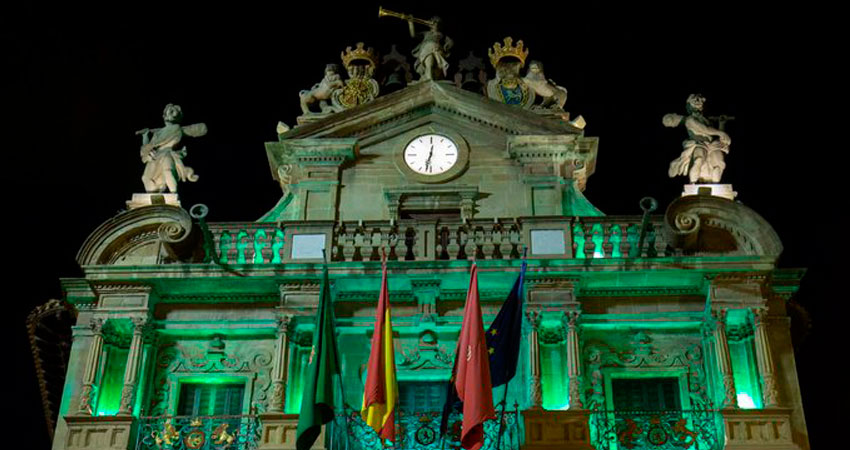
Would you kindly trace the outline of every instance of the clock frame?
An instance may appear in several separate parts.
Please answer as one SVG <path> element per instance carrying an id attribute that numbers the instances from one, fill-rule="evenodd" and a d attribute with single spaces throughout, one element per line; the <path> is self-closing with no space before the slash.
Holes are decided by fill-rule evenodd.
<path id="1" fill-rule="evenodd" d="M 450 129 L 443 127 L 428 126 L 430 127 L 420 128 L 403 134 L 400 140 L 401 144 L 395 153 L 395 159 L 396 167 L 404 174 L 406 178 L 419 183 L 441 183 L 449 181 L 455 178 L 464 172 L 468 166 L 469 158 L 469 147 L 467 143 L 460 134 Z M 454 165 L 443 173 L 435 174 L 423 174 L 415 171 L 408 166 L 405 160 L 405 151 L 410 143 L 424 135 L 438 135 L 446 137 L 456 145 L 457 149 L 457 159 Z"/>

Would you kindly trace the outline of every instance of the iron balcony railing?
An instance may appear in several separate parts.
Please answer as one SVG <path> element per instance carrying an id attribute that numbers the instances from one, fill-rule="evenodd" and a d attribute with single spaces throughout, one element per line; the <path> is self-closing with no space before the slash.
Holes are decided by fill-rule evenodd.
<path id="1" fill-rule="evenodd" d="M 722 446 L 722 419 L 718 411 L 708 410 L 646 411 L 614 411 L 596 410 L 591 413 L 590 422 L 592 444 L 598 450 L 720 450 Z"/>
<path id="2" fill-rule="evenodd" d="M 449 418 L 446 436 L 440 435 L 441 411 L 408 413 L 399 410 L 396 422 L 396 431 L 397 439 L 392 448 L 411 450 L 457 450 L 461 448 L 460 438 L 462 415 L 458 413 L 452 413 Z M 384 448 L 377 433 L 361 419 L 359 411 L 355 411 L 345 415 L 338 415 L 330 425 L 329 450 L 370 450 Z M 484 423 L 485 440 L 482 450 L 519 450 L 523 440 L 524 432 L 522 420 L 517 420 L 518 414 L 515 410 L 504 413 L 501 441 L 498 437 L 500 429 L 498 420 L 489 420 Z"/>
<path id="3" fill-rule="evenodd" d="M 236 415 L 234 416 L 174 416 L 140 417 L 137 428 L 138 432 L 135 450 L 257 450 L 260 436 L 260 424 L 256 415 Z"/>

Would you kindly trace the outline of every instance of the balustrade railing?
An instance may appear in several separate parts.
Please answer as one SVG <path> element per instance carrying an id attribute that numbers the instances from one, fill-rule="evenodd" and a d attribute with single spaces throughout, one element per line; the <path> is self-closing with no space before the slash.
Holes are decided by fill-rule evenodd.
<path id="1" fill-rule="evenodd" d="M 137 430 L 136 450 L 252 450 L 258 448 L 260 433 L 260 424 L 256 415 L 240 415 L 238 416 L 173 416 L 143 417 L 139 418 Z"/>
<path id="2" fill-rule="evenodd" d="M 451 220 L 427 221 L 402 220 L 398 221 L 316 222 L 284 223 L 280 225 L 267 223 L 210 223 L 209 227 L 218 263 L 230 265 L 255 264 L 275 264 L 297 262 L 299 258 L 293 258 L 291 237 L 298 234 L 323 235 L 332 261 L 380 261 L 382 251 L 386 251 L 389 260 L 408 261 L 515 259 L 520 257 L 523 247 L 531 247 L 530 256 L 545 258 L 601 259 L 622 258 L 650 258 L 672 256 L 673 252 L 661 233 L 661 216 L 652 217 L 648 225 L 643 249 L 638 248 L 641 220 L 640 216 L 608 216 L 604 217 L 550 217 L 542 218 Z M 537 252 L 533 245 L 533 234 L 538 231 L 563 232 L 556 244 L 564 250 Z"/>
<path id="3" fill-rule="evenodd" d="M 454 412 L 449 416 L 448 429 L 445 437 L 440 435 L 441 412 L 427 412 L 407 413 L 399 410 L 396 422 L 396 441 L 392 448 L 416 450 L 457 450 L 461 448 L 460 438 L 462 415 Z M 329 450 L 371 450 L 383 447 L 379 436 L 361 419 L 359 410 L 346 415 L 338 415 L 330 425 Z M 482 450 L 519 450 L 524 434 L 521 420 L 517 421 L 517 411 L 505 412 L 501 440 L 498 439 L 499 429 L 499 420 L 489 420 L 484 423 L 485 440 Z"/>
<path id="4" fill-rule="evenodd" d="M 656 450 L 719 450 L 723 447 L 722 421 L 718 412 L 709 410 L 665 411 L 610 411 L 596 410 L 590 415 L 591 436 L 592 444 L 598 450 L 621 450 L 625 449 Z"/>

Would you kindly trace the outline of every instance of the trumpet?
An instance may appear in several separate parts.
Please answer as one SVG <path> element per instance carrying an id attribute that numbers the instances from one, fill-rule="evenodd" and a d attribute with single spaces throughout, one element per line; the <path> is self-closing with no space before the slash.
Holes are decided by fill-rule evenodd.
<path id="1" fill-rule="evenodd" d="M 379 17 L 393 17 L 410 22 L 417 23 L 431 27 L 435 24 L 433 21 L 421 19 L 415 17 L 409 14 L 400 13 L 393 11 L 385 9 L 379 6 Z"/>

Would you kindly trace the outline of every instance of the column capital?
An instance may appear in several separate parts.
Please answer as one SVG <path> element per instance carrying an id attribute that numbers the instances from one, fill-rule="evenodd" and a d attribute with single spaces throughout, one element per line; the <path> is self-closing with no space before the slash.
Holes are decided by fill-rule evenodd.
<path id="1" fill-rule="evenodd" d="M 753 324 L 757 327 L 766 325 L 767 318 L 768 314 L 768 310 L 766 306 L 761 306 L 757 307 L 750 308 L 753 315 Z"/>
<path id="2" fill-rule="evenodd" d="M 289 335 L 293 328 L 294 323 L 294 319 L 292 314 L 285 313 L 281 313 L 276 316 L 277 332 L 278 334 Z"/>
<path id="3" fill-rule="evenodd" d="M 539 331 L 540 325 L 542 321 L 542 312 L 540 309 L 536 309 L 528 308 L 525 314 L 530 324 L 535 331 Z"/>
<path id="4" fill-rule="evenodd" d="M 99 317 L 92 317 L 87 325 L 94 334 L 98 335 L 102 335 L 103 328 L 106 322 L 106 319 Z"/>

